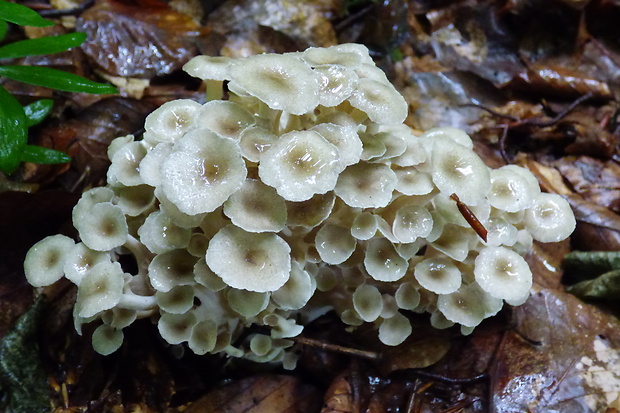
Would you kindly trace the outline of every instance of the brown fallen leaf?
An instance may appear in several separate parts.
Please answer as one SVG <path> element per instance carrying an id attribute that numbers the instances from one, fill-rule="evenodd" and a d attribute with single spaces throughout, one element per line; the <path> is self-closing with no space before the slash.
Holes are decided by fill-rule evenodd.
<path id="1" fill-rule="evenodd" d="M 185 413 L 240 413 L 244 412 L 261 413 L 304 413 L 319 412 L 321 404 L 321 392 L 313 386 L 304 382 L 297 377 L 282 375 L 260 375 L 241 379 L 211 391 L 188 407 Z"/>

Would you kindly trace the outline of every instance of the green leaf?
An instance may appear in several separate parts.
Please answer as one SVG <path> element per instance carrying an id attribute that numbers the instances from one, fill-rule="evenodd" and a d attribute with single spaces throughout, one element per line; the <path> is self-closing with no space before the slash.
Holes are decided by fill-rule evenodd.
<path id="1" fill-rule="evenodd" d="M 27 122 L 23 107 L 4 87 L 0 86 L 0 171 L 4 172 L 8 174 L 12 173 L 18 168 L 20 161 L 20 154 L 27 141 Z"/>
<path id="2" fill-rule="evenodd" d="M 76 33 L 44 37 L 19 41 L 5 45 L 0 47 L 0 59 L 16 58 L 28 56 L 41 55 L 46 55 L 64 51 L 80 45 L 84 42 L 87 36 L 85 33 L 76 32 Z"/>
<path id="3" fill-rule="evenodd" d="M 8 25 L 6 21 L 2 20 L 0 20 L 0 40 L 4 39 L 8 30 Z"/>
<path id="4" fill-rule="evenodd" d="M 45 119 L 53 108 L 54 102 L 52 99 L 41 99 L 23 107 L 25 115 L 27 119 L 27 126 L 30 127 L 38 124 Z"/>
<path id="5" fill-rule="evenodd" d="M 620 270 L 616 270 L 607 272 L 593 280 L 583 281 L 567 288 L 567 291 L 583 299 L 613 300 L 616 301 L 620 298 Z"/>
<path id="6" fill-rule="evenodd" d="M 71 73 L 45 67 L 33 66 L 0 66 L 0 75 L 21 82 L 68 92 L 75 92 L 97 94 L 110 94 L 119 92 L 115 88 L 109 85 L 95 82 L 77 75 Z"/>
<path id="7" fill-rule="evenodd" d="M 43 309 L 42 295 L 25 314 L 19 318 L 13 328 L 3 339 L 0 343 L 0 383 L 3 391 L 7 396 L 9 406 L 7 410 L 14 413 L 26 413 L 49 412 L 49 388 L 47 378 L 41 364 L 38 345 L 37 334 L 39 322 Z"/>
<path id="8" fill-rule="evenodd" d="M 0 19 L 23 26 L 46 27 L 55 25 L 52 21 L 42 18 L 38 13 L 27 7 L 22 5 L 2 0 L 0 0 Z"/>
<path id="9" fill-rule="evenodd" d="M 66 153 L 53 149 L 31 145 L 25 145 L 21 154 L 20 160 L 24 162 L 28 162 L 40 164 L 51 164 L 66 163 L 71 161 L 71 158 Z"/>
<path id="10" fill-rule="evenodd" d="M 580 281 L 594 278 L 604 273 L 614 270 L 620 270 L 620 252 L 614 251 L 590 251 L 586 252 L 580 251 L 573 251 L 565 256 L 563 264 L 566 270 L 572 274 L 575 281 Z"/>

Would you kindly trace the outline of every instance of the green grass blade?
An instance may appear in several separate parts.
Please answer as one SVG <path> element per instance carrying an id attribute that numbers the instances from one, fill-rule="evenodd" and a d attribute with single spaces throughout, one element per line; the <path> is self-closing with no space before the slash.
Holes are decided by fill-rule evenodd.
<path id="1" fill-rule="evenodd" d="M 109 85 L 95 82 L 80 76 L 71 73 L 45 67 L 33 66 L 0 66 L 0 75 L 14 80 L 34 85 L 41 86 L 68 92 L 73 92 L 97 94 L 110 94 L 119 92 L 115 88 Z"/>
<path id="2" fill-rule="evenodd" d="M 25 112 L 28 127 L 38 124 L 48 116 L 54 105 L 54 101 L 50 99 L 42 99 L 32 103 L 28 105 L 24 106 L 24 114 Z"/>
<path id="3" fill-rule="evenodd" d="M 0 19 L 23 26 L 46 27 L 55 25 L 52 21 L 43 18 L 35 11 L 25 6 L 18 4 L 2 0 L 0 0 Z"/>
<path id="4" fill-rule="evenodd" d="M 8 25 L 6 21 L 2 20 L 0 20 L 0 42 L 5 37 L 8 30 Z"/>
<path id="5" fill-rule="evenodd" d="M 23 107 L 4 87 L 0 86 L 0 171 L 4 172 L 8 174 L 12 173 L 18 168 L 20 161 L 20 154 L 27 141 L 27 122 Z"/>
<path id="6" fill-rule="evenodd" d="M 20 160 L 24 162 L 28 162 L 40 164 L 51 164 L 66 163 L 71 161 L 71 158 L 66 153 L 53 149 L 31 145 L 26 145 L 23 149 Z"/>
<path id="7" fill-rule="evenodd" d="M 78 32 L 69 34 L 43 37 L 40 38 L 18 41 L 0 47 L 0 59 L 16 58 L 28 56 L 53 54 L 67 50 L 80 45 L 84 42 L 87 36 L 85 33 Z"/>

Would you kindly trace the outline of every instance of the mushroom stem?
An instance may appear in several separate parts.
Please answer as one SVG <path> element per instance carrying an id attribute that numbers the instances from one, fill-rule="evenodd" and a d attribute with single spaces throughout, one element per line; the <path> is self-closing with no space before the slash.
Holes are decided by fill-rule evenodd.
<path id="1" fill-rule="evenodd" d="M 223 95 L 223 81 L 215 80 L 211 80 L 207 79 L 209 80 L 205 80 L 206 88 L 206 102 L 214 100 L 221 100 Z"/>
<path id="2" fill-rule="evenodd" d="M 143 244 L 134 237 L 132 235 L 128 235 L 126 242 L 122 246 L 126 248 L 134 255 L 138 268 L 138 272 L 137 276 L 143 277 L 147 277 L 147 270 L 149 265 L 153 258 L 153 254 L 149 251 L 144 244 Z"/>
<path id="3" fill-rule="evenodd" d="M 129 292 L 123 293 L 117 306 L 119 308 L 141 311 L 146 311 L 155 309 L 156 305 L 157 305 L 156 301 L 155 296 L 145 296 L 137 295 L 133 293 Z"/>

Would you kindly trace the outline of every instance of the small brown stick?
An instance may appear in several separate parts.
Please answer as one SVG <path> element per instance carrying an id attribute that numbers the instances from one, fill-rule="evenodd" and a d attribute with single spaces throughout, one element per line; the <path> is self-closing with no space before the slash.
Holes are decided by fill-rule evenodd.
<path id="1" fill-rule="evenodd" d="M 456 202 L 457 207 L 459 211 L 467 222 L 482 240 L 486 242 L 487 240 L 488 231 L 469 208 L 467 205 L 460 201 L 459 197 L 454 193 L 449 197 Z"/>
<path id="2" fill-rule="evenodd" d="M 369 351 L 360 350 L 332 344 L 327 343 L 317 340 L 304 337 L 296 337 L 290 339 L 295 342 L 302 345 L 318 348 L 323 350 L 328 351 L 339 353 L 370 360 L 377 360 L 381 357 L 378 353 Z"/>

